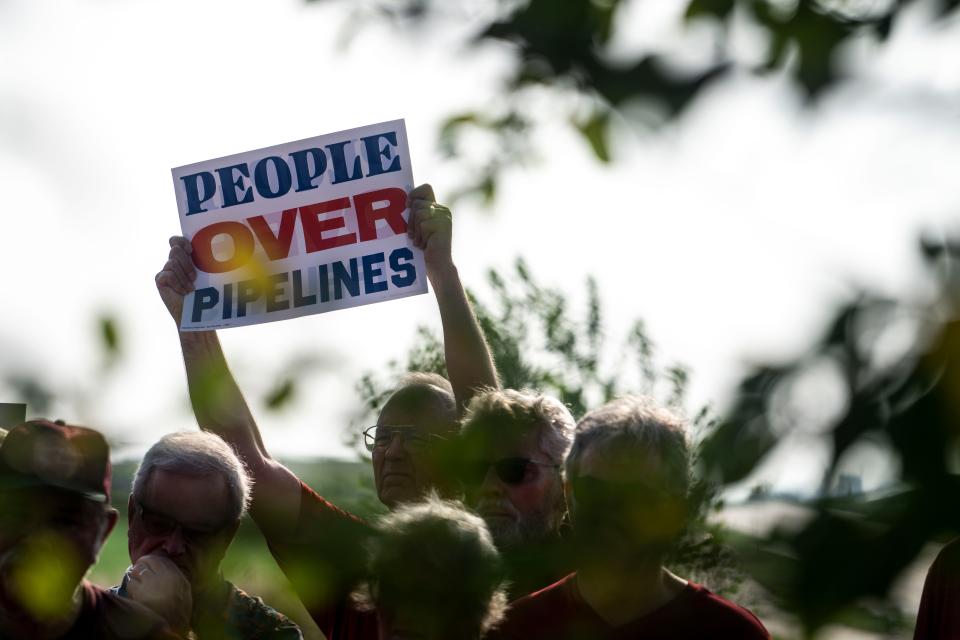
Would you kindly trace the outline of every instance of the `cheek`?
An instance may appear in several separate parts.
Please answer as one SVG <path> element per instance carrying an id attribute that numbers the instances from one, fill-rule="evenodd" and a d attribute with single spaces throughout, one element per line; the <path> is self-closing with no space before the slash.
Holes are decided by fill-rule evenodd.
<path id="1" fill-rule="evenodd" d="M 423 453 L 417 454 L 409 454 L 410 464 L 411 470 L 416 478 L 422 481 L 425 480 L 432 481 L 437 475 L 435 462 L 433 458 Z"/>
<path id="2" fill-rule="evenodd" d="M 551 486 L 549 482 L 542 482 L 538 481 L 515 487 L 508 488 L 507 494 L 510 501 L 520 512 L 527 513 L 537 511 L 545 511 L 550 507 L 547 503 L 550 498 L 551 490 Z"/>
<path id="3" fill-rule="evenodd" d="M 72 539 L 76 544 L 77 550 L 83 553 L 84 557 L 89 559 L 91 563 L 95 561 L 100 549 L 99 529 L 94 528 L 74 535 Z"/>
<path id="4" fill-rule="evenodd" d="M 375 484 L 375 486 L 379 488 L 381 482 L 382 472 L 382 468 L 384 460 L 384 452 L 380 449 L 373 451 L 371 461 Z"/>
<path id="5" fill-rule="evenodd" d="M 143 556 L 148 555 L 163 544 L 163 538 L 149 536 L 135 529 L 130 529 L 128 536 L 128 546 L 131 563 L 136 563 Z"/>

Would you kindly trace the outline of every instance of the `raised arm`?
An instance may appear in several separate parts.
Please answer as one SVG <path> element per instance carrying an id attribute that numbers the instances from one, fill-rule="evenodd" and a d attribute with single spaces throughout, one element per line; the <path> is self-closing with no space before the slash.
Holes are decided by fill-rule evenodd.
<path id="1" fill-rule="evenodd" d="M 427 183 L 411 191 L 409 198 L 411 212 L 408 232 L 416 246 L 424 251 L 427 273 L 436 297 L 441 317 L 446 365 L 458 406 L 461 412 L 480 387 L 499 387 L 499 382 L 490 349 L 468 300 L 452 257 L 452 214 L 448 208 L 437 204 L 432 187 Z"/>
<path id="2" fill-rule="evenodd" d="M 228 366 L 217 335 L 214 331 L 189 332 L 181 331 L 179 335 L 192 406 L 200 428 L 218 435 L 235 448 L 247 465 L 254 479 L 254 488 L 251 514 L 265 534 L 281 534 L 294 528 L 299 514 L 301 489 L 299 480 L 290 470 L 271 458 L 263 444 L 257 424 Z M 192 247 L 184 237 L 171 237 L 169 259 L 155 279 L 161 298 L 179 328 L 184 296 L 195 288 L 193 284 L 197 274 L 190 255 Z"/>

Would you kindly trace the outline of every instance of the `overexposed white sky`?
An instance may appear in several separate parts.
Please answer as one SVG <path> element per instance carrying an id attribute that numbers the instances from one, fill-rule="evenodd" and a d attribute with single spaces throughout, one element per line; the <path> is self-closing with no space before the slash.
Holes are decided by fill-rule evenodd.
<path id="1" fill-rule="evenodd" d="M 394 118 L 406 118 L 416 181 L 433 183 L 441 201 L 461 174 L 436 152 L 436 129 L 446 114 L 492 104 L 510 62 L 505 50 L 491 46 L 476 54 L 457 46 L 469 23 L 405 37 L 380 24 L 363 28 L 342 47 L 347 3 L 236 0 L 0 0 L 0 190 L 3 194 L 0 337 L 3 370 L 27 369 L 63 388 L 84 388 L 98 367 L 93 318 L 103 309 L 117 313 L 122 323 L 124 359 L 78 418 L 139 450 L 167 431 L 192 427 L 174 326 L 156 294 L 152 278 L 165 261 L 167 236 L 179 233 L 170 167 Z M 586 275 L 598 277 L 614 340 L 634 317 L 643 317 L 665 363 L 680 362 L 692 368 L 692 401 L 722 406 L 747 362 L 792 355 L 815 335 L 833 302 L 859 284 L 911 294 L 920 272 L 914 242 L 921 229 L 953 229 L 960 206 L 957 171 L 960 161 L 960 24 L 932 30 L 923 6 L 900 21 L 888 46 L 851 46 L 844 63 L 859 79 L 831 92 L 815 109 L 803 110 L 796 90 L 780 77 L 737 76 L 706 91 L 680 121 L 655 134 L 622 125 L 615 131 L 615 164 L 603 167 L 563 121 L 549 95 L 538 97 L 540 161 L 507 174 L 492 212 L 464 200 L 455 210 L 455 257 L 466 285 L 482 291 L 486 268 L 508 266 L 522 253 L 540 279 L 581 298 Z M 263 397 L 281 363 L 304 351 L 321 353 L 329 365 L 314 373 L 289 409 L 276 415 L 255 407 L 268 449 L 280 455 L 348 455 L 340 440 L 360 373 L 403 355 L 418 324 L 439 325 L 432 295 L 221 333 L 228 357 L 250 398 Z M 682 38 L 677 1 L 633 2 L 616 43 L 619 53 L 664 48 L 699 59 L 692 47 L 710 38 L 706 26 Z M 785 490 L 815 486 L 823 451 L 802 435 L 769 463 L 762 476 Z M 883 478 L 870 452 L 852 469 L 863 471 L 867 487 Z M 736 36 L 746 60 L 763 44 L 746 28 Z M 19 399 L 0 387 L 0 402 Z"/>

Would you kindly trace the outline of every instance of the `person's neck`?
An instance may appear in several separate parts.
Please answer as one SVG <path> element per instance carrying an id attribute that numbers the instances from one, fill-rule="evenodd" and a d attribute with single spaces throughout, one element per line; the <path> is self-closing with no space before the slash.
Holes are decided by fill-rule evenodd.
<path id="1" fill-rule="evenodd" d="M 224 603 L 229 594 L 228 584 L 220 573 L 216 573 L 201 580 L 191 585 L 193 599 L 195 604 L 194 611 L 196 614 L 198 608 L 195 603 L 202 603 L 206 607 L 216 606 L 217 607 Z"/>
<path id="2" fill-rule="evenodd" d="M 507 568 L 510 599 L 515 599 L 551 585 L 572 571 L 572 561 L 564 562 L 571 557 L 566 551 L 563 540 L 559 534 L 554 532 L 549 535 L 534 541 L 527 541 L 502 551 L 501 555 Z"/>
<path id="3" fill-rule="evenodd" d="M 631 567 L 621 564 L 592 563 L 586 567 L 577 569 L 576 586 L 585 602 L 606 622 L 613 627 L 619 627 L 650 613 L 670 602 L 685 588 L 687 582 L 671 573 L 659 564 L 651 564 Z"/>

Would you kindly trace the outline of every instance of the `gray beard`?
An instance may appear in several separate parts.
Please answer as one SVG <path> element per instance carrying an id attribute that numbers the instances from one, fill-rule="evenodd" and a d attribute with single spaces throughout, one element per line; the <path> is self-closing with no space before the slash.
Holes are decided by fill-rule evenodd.
<path id="1" fill-rule="evenodd" d="M 529 545 L 553 536 L 556 532 L 561 520 L 561 515 L 552 512 L 542 511 L 537 511 L 515 521 L 505 522 L 499 520 L 487 524 L 498 549 L 502 551 L 506 551 Z"/>

